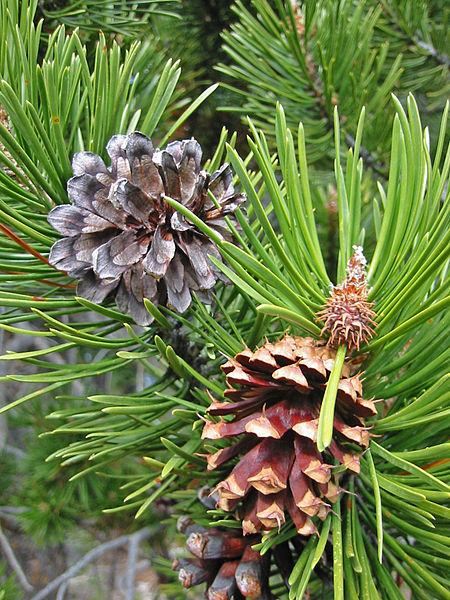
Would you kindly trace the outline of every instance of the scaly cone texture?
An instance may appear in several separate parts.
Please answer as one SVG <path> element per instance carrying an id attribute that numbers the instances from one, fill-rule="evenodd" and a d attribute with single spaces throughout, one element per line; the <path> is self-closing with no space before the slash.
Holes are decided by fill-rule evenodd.
<path id="1" fill-rule="evenodd" d="M 241 532 L 236 530 L 225 530 L 218 528 L 207 529 L 196 524 L 189 517 L 181 517 L 178 522 L 178 529 L 187 536 L 186 547 L 195 558 L 190 558 L 175 560 L 172 567 L 179 572 L 179 580 L 183 587 L 188 588 L 206 582 L 207 586 L 205 597 L 209 600 L 225 600 L 247 598 L 255 600 L 267 600 L 271 598 L 269 591 L 269 567 L 270 557 L 268 553 L 261 557 L 258 551 L 252 549 L 251 545 L 260 541 L 258 536 L 243 537 Z"/>
<path id="2" fill-rule="evenodd" d="M 319 320 L 325 323 L 321 333 L 322 336 L 325 331 L 329 331 L 330 335 L 329 343 L 333 345 L 346 345 L 350 352 L 355 348 L 359 350 L 361 343 L 365 343 L 373 337 L 374 332 L 371 326 L 375 324 L 376 313 L 372 309 L 373 304 L 367 301 L 369 290 L 365 277 L 366 261 L 361 246 L 353 246 L 354 252 L 346 267 L 346 279 L 340 284 L 333 287 L 324 309 L 316 314 Z"/>
<path id="3" fill-rule="evenodd" d="M 326 452 L 320 454 L 316 447 L 319 414 L 325 388 L 335 360 L 335 350 L 309 337 L 286 337 L 275 343 L 267 343 L 253 352 L 248 347 L 222 366 L 228 385 L 225 395 L 230 401 L 213 401 L 207 412 L 212 416 L 220 418 L 218 422 L 206 421 L 201 437 L 215 440 L 237 436 L 243 436 L 235 443 L 207 456 L 208 469 L 213 470 L 240 455 L 239 460 L 228 477 L 216 486 L 219 497 L 218 506 L 230 512 L 239 504 L 238 514 L 241 519 L 244 535 L 279 528 L 284 521 L 286 509 L 300 534 L 309 535 L 317 530 L 310 518 L 315 516 L 324 519 L 341 490 L 332 480 L 331 459 L 335 459 L 352 471 L 359 473 L 359 456 L 369 443 L 369 431 L 364 427 L 363 418 L 377 414 L 373 401 L 362 398 L 362 385 L 358 375 L 351 376 L 349 363 L 344 365 L 339 385 L 334 420 L 334 437 Z"/>
<path id="4" fill-rule="evenodd" d="M 108 294 L 114 293 L 119 310 L 130 315 L 139 325 L 148 325 L 153 320 L 142 302 L 145 297 L 155 303 L 164 303 L 182 314 L 191 304 L 191 289 L 198 293 L 203 301 L 210 301 L 209 293 L 218 279 L 227 280 L 210 261 L 208 255 L 221 259 L 216 245 L 166 202 L 166 196 L 177 200 L 222 237 L 231 240 L 231 235 L 224 219 L 225 215 L 233 213 L 245 198 L 234 192 L 231 168 L 226 163 L 212 175 L 200 169 L 202 149 L 195 139 L 172 142 L 163 150 L 154 150 L 151 140 L 140 132 L 127 135 L 115 135 L 108 141 L 107 150 L 113 164 L 108 169 L 100 157 L 90 152 L 78 152 L 73 159 L 74 176 L 68 182 L 68 194 L 72 204 L 56 206 L 48 215 L 48 221 L 64 238 L 56 242 L 51 249 L 49 259 L 53 266 L 80 280 L 77 289 L 78 295 L 96 303 L 102 302 Z M 210 198 L 209 191 L 214 197 L 218 205 Z"/>

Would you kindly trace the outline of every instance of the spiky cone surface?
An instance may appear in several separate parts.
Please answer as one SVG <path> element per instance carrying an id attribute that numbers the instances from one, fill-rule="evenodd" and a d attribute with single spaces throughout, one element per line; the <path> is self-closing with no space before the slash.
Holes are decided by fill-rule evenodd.
<path id="1" fill-rule="evenodd" d="M 372 310 L 373 304 L 367 300 L 369 292 L 366 280 L 366 260 L 361 246 L 353 246 L 354 252 L 346 267 L 346 277 L 341 284 L 334 286 L 323 310 L 317 313 L 318 321 L 324 322 L 322 336 L 327 330 L 330 335 L 329 343 L 333 345 L 346 345 L 349 351 L 360 348 L 361 343 L 366 343 L 373 337 L 374 331 L 372 327 L 375 323 L 376 313 Z"/>
<path id="2" fill-rule="evenodd" d="M 107 168 L 99 156 L 90 152 L 75 153 L 72 164 L 74 175 L 67 184 L 70 205 L 58 205 L 48 215 L 49 223 L 64 237 L 52 246 L 49 258 L 52 265 L 79 280 L 77 294 L 95 303 L 101 303 L 108 294 L 114 294 L 119 310 L 131 315 L 137 324 L 148 325 L 153 320 L 142 302 L 145 297 L 155 303 L 164 303 L 182 314 L 190 306 L 192 289 L 207 302 L 218 277 L 227 281 L 209 259 L 208 254 L 221 259 L 216 244 L 166 202 L 166 196 L 179 201 L 223 238 L 232 239 L 224 215 L 232 214 L 243 200 L 243 196 L 234 193 L 231 168 L 225 163 L 212 175 L 200 169 L 202 154 L 200 144 L 194 139 L 171 142 L 163 150 L 154 150 L 151 140 L 138 131 L 127 135 L 115 135 L 108 142 L 107 149 L 112 165 Z M 213 195 L 218 205 L 211 199 L 209 192 Z"/>
<path id="3" fill-rule="evenodd" d="M 269 554 L 262 556 L 250 546 L 260 540 L 258 536 L 243 537 L 241 532 L 236 530 L 225 530 L 218 528 L 207 529 L 197 525 L 189 517 L 184 517 L 179 520 L 178 529 L 187 536 L 186 547 L 194 557 L 174 561 L 173 569 L 179 571 L 179 580 L 183 587 L 188 588 L 206 582 L 206 588 L 205 597 L 209 600 L 225 600 L 247 598 L 255 600 L 269 600 Z"/>
<path id="4" fill-rule="evenodd" d="M 364 418 L 376 414 L 374 402 L 362 398 L 362 385 L 358 374 L 351 376 L 351 366 L 345 362 L 339 384 L 334 420 L 334 436 L 331 444 L 325 452 L 319 453 L 316 447 L 319 413 L 326 385 L 335 361 L 335 350 L 309 337 L 292 337 L 287 335 L 277 343 L 266 343 L 254 352 L 247 348 L 223 365 L 228 387 L 225 391 L 226 402 L 213 401 L 207 412 L 218 420 L 206 421 L 202 434 L 203 439 L 217 440 L 241 436 L 238 441 L 207 456 L 208 469 L 213 470 L 238 457 L 238 461 L 228 476 L 216 486 L 215 490 L 219 495 L 218 506 L 227 511 L 237 508 L 245 535 L 281 527 L 288 512 L 300 534 L 309 535 L 316 531 L 311 517 L 325 518 L 341 491 L 333 480 L 331 463 L 334 459 L 355 473 L 360 470 L 359 456 L 369 443 L 369 433 L 363 422 Z"/>

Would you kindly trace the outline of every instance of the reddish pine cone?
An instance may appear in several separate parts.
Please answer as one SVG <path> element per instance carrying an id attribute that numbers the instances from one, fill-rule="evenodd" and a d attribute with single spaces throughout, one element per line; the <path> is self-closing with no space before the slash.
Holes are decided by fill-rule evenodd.
<path id="1" fill-rule="evenodd" d="M 358 375 L 350 376 L 350 366 L 345 363 L 339 384 L 334 421 L 334 439 L 325 453 L 319 453 L 316 447 L 319 414 L 326 384 L 334 363 L 335 351 L 311 338 L 286 336 L 275 344 L 267 343 L 254 352 L 247 348 L 222 366 L 229 388 L 224 392 L 228 402 L 213 401 L 208 411 L 210 415 L 220 417 L 218 422 L 206 421 L 202 435 L 203 439 L 219 439 L 237 436 L 242 436 L 236 443 L 207 456 L 208 469 L 215 469 L 236 456 L 242 456 L 229 476 L 215 487 L 219 495 L 218 507 L 231 511 L 241 502 L 238 512 L 246 535 L 279 527 L 285 520 L 285 509 L 289 513 L 299 533 L 307 536 L 316 531 L 310 517 L 325 518 L 330 509 L 329 503 L 336 501 L 341 490 L 332 482 L 330 461 L 333 457 L 352 471 L 359 473 L 359 456 L 369 442 L 369 435 L 362 418 L 377 414 L 373 402 L 362 398 L 362 386 Z M 222 416 L 234 416 L 231 421 Z"/>
<path id="2" fill-rule="evenodd" d="M 173 569 L 179 571 L 179 580 L 183 587 L 188 588 L 206 582 L 207 586 L 205 597 L 209 600 L 229 600 L 233 598 L 247 598 L 255 600 L 269 600 L 269 554 L 262 556 L 256 551 L 252 549 L 251 545 L 259 541 L 259 536 L 244 538 L 240 531 L 216 528 L 206 529 L 197 525 L 189 517 L 184 517 L 179 520 L 178 528 L 188 537 L 186 544 L 187 548 L 195 558 L 190 558 L 173 561 Z"/>
<path id="3" fill-rule="evenodd" d="M 324 309 L 317 313 L 318 321 L 325 322 L 321 335 L 328 330 L 330 334 L 330 345 L 347 345 L 349 352 L 355 348 L 359 350 L 361 343 L 365 343 L 373 337 L 374 332 L 371 326 L 375 324 L 376 313 L 372 309 L 373 303 L 367 301 L 369 290 L 365 276 L 366 260 L 363 254 L 361 246 L 353 246 L 354 252 L 346 267 L 346 279 L 340 284 L 333 287 Z"/>

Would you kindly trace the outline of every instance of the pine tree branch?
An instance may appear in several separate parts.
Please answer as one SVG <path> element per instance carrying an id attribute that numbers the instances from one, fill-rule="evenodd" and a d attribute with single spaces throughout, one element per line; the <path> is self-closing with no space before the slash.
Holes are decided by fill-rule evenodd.
<path id="1" fill-rule="evenodd" d="M 391 8 L 391 14 L 393 18 L 392 26 L 395 31 L 405 37 L 409 42 L 422 50 L 425 50 L 430 57 L 439 65 L 449 67 L 450 65 L 450 59 L 448 55 L 443 52 L 439 52 L 432 44 L 429 44 L 420 39 L 418 35 L 416 34 L 411 35 L 400 23 L 400 19 L 397 11 L 395 8 Z"/>
<path id="2" fill-rule="evenodd" d="M 334 131 L 334 122 L 333 115 L 329 113 L 326 106 L 322 80 L 318 75 L 318 70 L 311 53 L 307 51 L 305 40 L 300 29 L 299 34 L 300 43 L 304 55 L 307 71 L 307 75 L 310 81 L 312 96 L 317 100 L 319 107 L 319 114 L 321 118 L 325 120 L 325 124 L 327 131 Z M 365 164 L 386 180 L 388 179 L 386 166 L 372 156 L 369 150 L 363 146 L 360 146 L 359 153 Z M 346 136 L 346 143 L 354 149 L 355 147 L 355 141 L 354 137 L 347 133 Z M 333 101 L 338 105 L 338 100 L 336 97 Z M 345 115 L 340 115 L 341 120 Z"/>
<path id="3" fill-rule="evenodd" d="M 29 583 L 17 558 L 9 542 L 0 525 L 0 546 L 7 559 L 9 564 L 16 574 L 19 581 L 21 585 L 25 591 L 29 592 L 33 590 L 33 586 Z"/>
<path id="4" fill-rule="evenodd" d="M 66 581 L 59 587 L 55 600 L 64 600 L 64 597 L 68 587 L 69 583 L 70 582 Z"/>
<path id="5" fill-rule="evenodd" d="M 133 539 L 140 541 L 147 538 L 151 535 L 151 530 L 148 526 L 130 535 L 124 535 L 104 543 L 85 554 L 83 557 L 63 573 L 52 581 L 44 588 L 31 598 L 31 600 L 42 600 L 48 596 L 66 582 L 72 578 L 81 570 L 86 566 L 110 550 L 131 543 Z M 128 594 L 127 599 L 131 597 Z"/>
<path id="6" fill-rule="evenodd" d="M 27 507 L 13 506 L 0 506 L 0 516 L 3 518 L 10 518 L 15 519 L 14 515 L 21 514 L 27 511 L 28 509 Z"/>
<path id="7" fill-rule="evenodd" d="M 426 51 L 439 65 L 449 67 L 450 65 L 450 59 L 448 55 L 442 52 L 438 52 L 432 45 L 424 42 L 415 34 L 412 39 L 416 46 Z"/>
<path id="8" fill-rule="evenodd" d="M 150 536 L 150 531 L 148 528 L 144 528 L 132 535 L 129 540 L 128 545 L 128 560 L 126 582 L 126 600 L 134 600 L 135 594 L 135 586 L 136 570 L 139 548 L 140 542 Z"/>

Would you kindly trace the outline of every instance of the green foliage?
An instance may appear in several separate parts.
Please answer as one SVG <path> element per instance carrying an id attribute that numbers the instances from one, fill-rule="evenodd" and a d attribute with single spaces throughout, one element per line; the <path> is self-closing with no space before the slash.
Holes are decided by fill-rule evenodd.
<path id="1" fill-rule="evenodd" d="M 0 305 L 10 309 L 3 316 L 3 326 L 7 331 L 20 333 L 17 323 L 44 318 L 49 330 L 35 331 L 34 335 L 64 339 L 63 343 L 19 356 L 33 363 L 50 353 L 69 350 L 81 346 L 101 350 L 123 349 L 137 342 L 144 345 L 154 333 L 150 330 L 137 334 L 128 325 L 130 319 L 109 308 L 93 306 L 74 297 L 72 282 L 48 265 L 46 256 L 57 236 L 45 219 L 49 208 L 67 201 L 65 185 L 72 173 L 70 163 L 73 153 L 88 150 L 104 155 L 107 140 L 115 133 L 126 133 L 138 128 L 150 137 L 157 129 L 161 144 L 216 87 L 210 87 L 177 118 L 169 118 L 183 103 L 176 88 L 181 69 L 170 59 L 163 63 L 160 57 L 152 64 L 146 62 L 152 54 L 158 56 L 158 50 L 148 40 L 142 48 L 135 42 L 124 53 L 116 42 L 109 50 L 101 33 L 92 66 L 87 63 L 86 52 L 76 32 L 68 37 L 61 26 L 51 36 L 42 63 L 36 66 L 41 40 L 42 21 L 36 26 L 33 22 L 33 3 L 27 10 L 23 2 L 18 29 L 13 23 L 17 13 L 17 4 L 3 0 L 0 60 L 3 76 L 0 86 L 0 103 L 6 111 L 7 119 L 0 127 L 0 160 L 8 170 L 0 170 L 0 206 L 1 230 L 6 236 L 0 249 L 1 279 Z M 55 370 L 53 366 L 44 378 L 49 385 L 24 397 L 35 397 L 58 388 L 79 378 L 102 374 L 127 365 L 121 358 L 103 354 L 101 360 Z M 79 316 L 94 309 L 101 316 L 95 320 L 80 321 Z M 124 326 L 128 328 L 128 340 L 109 338 Z M 60 321 L 69 314 L 75 315 L 75 325 Z M 44 381 L 29 374 L 22 381 Z M 17 313 L 17 307 L 31 309 L 32 313 Z M 23 51 L 13 51 L 18 44 Z M 137 69 L 144 69 L 142 79 Z"/>
<path id="2" fill-rule="evenodd" d="M 227 56 L 222 47 L 220 35 L 223 30 L 228 29 L 237 18 L 232 3 L 215 0 L 181 0 L 174 9 L 179 17 L 176 21 L 170 18 L 152 18 L 152 25 L 161 40 L 168 55 L 181 61 L 184 73 L 189 73 L 183 77 L 183 84 L 196 89 L 218 79 L 214 69 L 219 61 L 228 61 Z M 215 94 L 209 97 L 187 122 L 183 133 L 186 137 L 193 136 L 199 138 L 198 131 L 202 132 L 201 139 L 202 147 L 207 155 L 213 154 L 223 126 L 232 131 L 240 127 L 239 118 L 230 111 L 222 112 L 218 120 L 217 113 L 220 106 L 233 104 L 231 92 L 221 85 Z M 245 0 L 245 5 L 250 5 L 250 0 Z"/>
<path id="3" fill-rule="evenodd" d="M 328 169 L 328 159 L 333 158 L 333 113 L 335 104 L 339 105 L 342 138 L 346 145 L 354 146 L 359 115 L 364 105 L 366 112 L 364 148 L 361 153 L 368 166 L 386 175 L 393 107 L 388 96 L 394 91 L 403 101 L 410 90 L 419 90 L 425 110 L 440 108 L 448 95 L 448 57 L 444 54 L 448 48 L 448 10 L 442 2 L 425 3 L 412 0 L 403 3 L 344 0 L 332 2 L 327 0 L 301 2 L 254 0 L 252 11 L 238 0 L 235 10 L 239 19 L 224 36 L 225 48 L 232 64 L 219 66 L 219 71 L 235 80 L 232 89 L 240 95 L 232 108 L 244 117 L 250 114 L 255 125 L 262 128 L 272 144 L 275 130 L 274 111 L 277 101 L 282 104 L 286 112 L 288 126 L 294 131 L 301 120 L 305 130 L 308 160 Z"/>
<path id="4" fill-rule="evenodd" d="M 333 505 L 333 513 L 319 527 L 322 535 L 304 540 L 286 592 L 277 573 L 271 577 L 277 598 L 301 600 L 308 589 L 311 598 L 357 599 L 402 598 L 395 576 L 402 577 L 414 598 L 448 599 L 449 444 L 447 439 L 449 407 L 448 380 L 448 247 L 450 151 L 447 147 L 447 104 L 434 137 L 422 124 L 414 96 L 403 97 L 416 72 L 426 115 L 443 101 L 437 80 L 445 77 L 446 10 L 438 3 L 342 2 L 305 2 L 298 20 L 289 3 L 253 1 L 254 14 L 240 3 L 235 6 L 239 21 L 225 37 L 226 48 L 236 65 L 220 69 L 238 80 L 249 131 L 249 156 L 243 157 L 224 129 L 207 169 L 218 168 L 225 153 L 248 200 L 246 212 L 238 210 L 239 229 L 232 229 L 238 244 L 227 243 L 185 207 L 171 198 L 166 201 L 215 241 L 226 263 L 215 262 L 233 285 L 218 285 L 211 307 L 195 298 L 189 312 L 181 316 L 164 307 L 146 304 L 156 321 L 150 328 L 139 328 L 107 302 L 98 306 L 75 296 L 73 280 L 49 266 L 46 257 L 56 235 L 45 219 L 50 207 L 67 201 L 65 189 L 72 153 L 86 148 L 102 155 L 110 135 L 138 128 L 162 145 L 213 90 L 211 86 L 178 117 L 185 98 L 179 88 L 179 66 L 161 55 L 158 38 L 123 46 L 100 35 L 94 55 L 90 56 L 76 31 L 67 37 L 62 26 L 50 35 L 46 49 L 41 43 L 41 25 L 33 23 L 34 4 L 2 1 L 0 102 L 8 117 L 0 129 L 0 220 L 0 306 L 5 308 L 0 326 L 11 335 L 32 335 L 45 341 L 40 347 L 2 355 L 2 361 L 22 361 L 28 370 L 1 377 L 1 382 L 21 384 L 21 393 L 7 408 L 15 408 L 32 398 L 42 406 L 49 432 L 31 447 L 22 469 L 30 474 L 30 487 L 17 493 L 21 503 L 31 508 L 23 517 L 27 531 L 46 540 L 59 538 L 65 522 L 73 523 L 80 505 L 88 512 L 125 513 L 149 521 L 158 502 L 170 503 L 172 519 L 187 513 L 199 524 L 238 527 L 234 516 L 219 509 L 207 511 L 198 501 L 196 489 L 205 484 L 213 486 L 228 474 L 230 466 L 208 473 L 203 455 L 227 443 L 201 441 L 201 430 L 211 395 L 221 398 L 226 385 L 219 366 L 246 346 L 253 348 L 288 332 L 320 338 L 322 328 L 315 315 L 327 299 L 332 282 L 341 283 L 354 244 L 363 244 L 376 319 L 376 336 L 359 350 L 365 395 L 378 401 L 370 448 L 361 462 L 361 475 L 340 474 L 349 494 Z M 263 537 L 259 548 L 262 553 L 297 534 L 290 522 Z M 334 399 L 330 385 L 321 413 L 321 443 L 326 446 L 332 426 Z M 44 487 L 49 479 L 56 483 L 46 497 Z M 336 214 L 331 210 L 330 195 L 336 201 Z M 42 399 L 59 394 L 48 406 Z M 159 566 L 167 574 L 167 561 Z"/>
<path id="5" fill-rule="evenodd" d="M 14 575 L 6 576 L 6 565 L 4 562 L 0 562 L 0 600 L 21 600 L 24 596 L 22 591 L 18 584 L 16 583 L 16 579 Z"/>
<path id="6" fill-rule="evenodd" d="M 97 32 L 101 30 L 105 33 L 111 33 L 129 37 L 140 33 L 147 28 L 147 24 L 153 15 L 164 15 L 173 18 L 178 18 L 177 13 L 173 10 L 181 0 L 136 0 L 132 3 L 122 0 L 117 1 L 113 3 L 108 0 L 84 0 L 72 2 L 63 2 L 51 0 L 45 0 L 40 3 L 39 10 L 46 21 L 47 27 L 54 29 L 61 23 L 72 29 L 79 28 L 88 32 Z"/>
<path id="7" fill-rule="evenodd" d="M 139 464 L 130 463 L 123 465 L 116 464 L 100 473 L 92 473 L 88 476 L 72 482 L 67 480 L 80 469 L 69 465 L 62 471 L 57 462 L 46 460 L 64 441 L 64 437 L 58 439 L 51 435 L 40 435 L 43 426 L 48 429 L 45 419 L 46 415 L 51 409 L 47 403 L 41 407 L 30 405 L 21 409 L 19 418 L 21 427 L 29 426 L 30 442 L 23 447 L 24 456 L 14 474 L 11 485 L 2 498 L 4 503 L 17 505 L 26 509 L 17 516 L 22 529 L 41 545 L 55 544 L 63 541 L 70 531 L 79 526 L 83 519 L 97 520 L 104 508 L 115 506 L 123 501 L 124 494 L 116 487 L 116 478 L 119 473 L 122 478 L 133 475 L 140 470 Z"/>
<path id="8" fill-rule="evenodd" d="M 396 399 L 381 407 L 373 431 L 382 438 L 371 443 L 371 452 L 362 462 L 361 476 L 350 483 L 357 495 L 333 508 L 343 519 L 332 517 L 335 588 L 352 597 L 376 597 L 369 594 L 389 595 L 396 586 L 390 572 L 399 571 L 416 594 L 447 598 L 441 574 L 445 559 L 445 534 L 448 464 L 435 458 L 449 451 L 446 436 L 449 397 L 445 390 L 448 345 L 446 308 L 449 302 L 445 277 L 447 205 L 440 202 L 449 167 L 448 152 L 441 172 L 429 157 L 427 137 L 422 132 L 415 103 L 411 97 L 407 114 L 400 109 L 394 128 L 391 169 L 386 191 L 380 186 L 379 205 L 383 207 L 378 238 L 372 242 L 369 264 L 371 294 L 378 312 L 378 336 L 361 350 L 372 358 L 366 364 L 364 391 L 380 400 Z M 233 355 L 242 347 L 240 339 L 254 347 L 264 335 L 276 340 L 290 324 L 294 332 L 319 334 L 313 313 L 325 300 L 329 280 L 314 232 L 314 214 L 310 208 L 302 128 L 296 149 L 280 106 L 277 116 L 278 160 L 274 163 L 262 133 L 253 128 L 252 150 L 263 178 L 255 178 L 231 146 L 228 155 L 249 197 L 248 224 L 242 215 L 241 248 L 216 240 L 230 267 L 221 266 L 235 286 L 220 290 L 215 311 L 196 302 L 187 319 L 162 308 L 170 323 L 176 318 L 182 325 L 177 339 L 166 331 L 160 332 L 163 339 L 171 336 L 185 356 L 180 356 L 158 335 L 153 342 L 162 356 L 163 375 L 141 393 L 124 396 L 103 395 L 90 398 L 95 407 L 57 411 L 53 416 L 69 420 L 55 432 L 76 434 L 80 439 L 53 454 L 66 462 L 90 458 L 102 466 L 116 459 L 145 452 L 145 461 L 155 476 L 137 475 L 124 485 L 129 492 L 124 503 L 140 516 L 145 515 L 150 504 L 162 496 L 176 502 L 180 510 L 180 491 L 187 488 L 193 476 L 199 484 L 216 482 L 221 475 L 205 473 L 200 439 L 201 417 L 210 401 L 203 388 L 219 396 L 223 393 L 223 378 L 218 374 L 222 354 Z M 350 150 L 346 162 L 336 168 L 341 220 L 339 265 L 345 265 L 352 244 L 351 231 L 358 232 L 361 170 Z M 301 598 L 312 574 L 318 543 L 314 537 L 301 555 L 292 578 L 291 598 Z M 155 354 L 150 350 L 118 353 L 125 360 L 138 360 L 149 368 L 148 355 Z M 390 252 L 379 259 L 387 240 L 382 234 L 387 223 L 392 229 L 388 239 L 399 260 L 391 260 Z M 214 510 L 210 517 L 221 524 L 233 525 L 232 516 Z M 275 232 L 267 213 L 276 213 L 281 233 Z M 371 548 L 377 538 L 383 564 Z M 267 191 L 271 203 L 264 209 L 260 200 Z M 283 185 L 278 184 L 277 169 L 283 173 Z M 395 234 L 402 236 L 401 244 L 395 247 Z M 279 536 L 269 536 L 270 543 L 279 543 Z M 200 366 L 192 368 L 194 355 Z M 413 560 L 414 576 L 408 574 Z"/>
<path id="9" fill-rule="evenodd" d="M 389 597 L 396 584 L 389 573 L 398 570 L 418 597 L 446 598 L 446 580 L 441 577 L 441 566 L 446 563 L 446 509 L 441 505 L 449 499 L 448 458 L 434 464 L 432 457 L 448 452 L 445 432 L 448 427 L 448 394 L 442 393 L 447 383 L 446 367 L 449 353 L 446 307 L 450 304 L 446 275 L 448 264 L 448 200 L 441 202 L 450 165 L 450 150 L 441 158 L 441 143 L 434 161 L 430 157 L 428 134 L 423 133 L 414 99 L 409 97 L 407 115 L 398 102 L 393 128 L 390 175 L 385 191 L 380 183 L 378 205 L 383 207 L 376 239 L 364 242 L 371 251 L 368 268 L 371 294 L 378 316 L 377 337 L 361 349 L 368 356 L 364 385 L 365 393 L 381 400 L 393 399 L 374 422 L 374 433 L 382 436 L 382 443 L 372 441 L 370 454 L 363 460 L 361 475 L 354 483 L 357 499 L 333 510 L 343 518 L 333 518 L 335 598 L 358 597 Z M 250 225 L 243 223 L 242 248 L 219 242 L 220 249 L 232 268 L 221 267 L 259 314 L 274 317 L 284 331 L 288 321 L 296 331 L 317 334 L 314 318 L 315 304 L 323 304 L 329 282 L 315 235 L 314 214 L 310 203 L 303 130 L 300 126 L 296 148 L 282 111 L 279 107 L 276 120 L 278 162 L 274 162 L 263 134 L 250 123 L 253 139 L 249 142 L 262 177 L 255 187 L 240 156 L 231 148 L 228 156 L 250 200 Z M 336 132 L 336 156 L 335 171 L 339 211 L 339 252 L 337 281 L 341 280 L 353 244 L 365 240 L 361 228 L 361 193 L 362 163 L 350 149 L 345 163 L 340 160 L 339 136 Z M 289 597 L 301 598 L 311 575 L 316 542 L 312 539 L 299 559 Z M 371 548 L 377 535 L 384 562 L 381 566 Z M 280 232 L 275 231 L 266 213 L 274 211 Z M 265 191 L 272 201 L 266 210 L 260 202 Z M 444 140 L 448 107 L 442 121 L 440 139 Z M 421 459 L 416 463 L 404 459 L 411 453 Z M 239 327 L 239 337 L 247 341 L 243 325 Z M 265 321 L 263 334 L 274 329 Z M 409 572 L 409 562 L 414 561 L 413 577 Z M 356 138 L 361 138 L 363 118 Z"/>
<path id="10" fill-rule="evenodd" d="M 414 91 L 424 103 L 423 109 L 428 112 L 436 110 L 448 96 L 449 87 L 448 70 L 449 66 L 448 49 L 449 34 L 448 27 L 450 12 L 446 3 L 441 1 L 423 2 L 408 0 L 399 4 L 390 0 L 382 1 L 383 10 L 376 28 L 380 41 L 387 38 L 389 45 L 388 62 L 392 62 L 398 54 L 402 53 L 402 62 L 403 72 L 399 84 L 402 94 Z"/>

